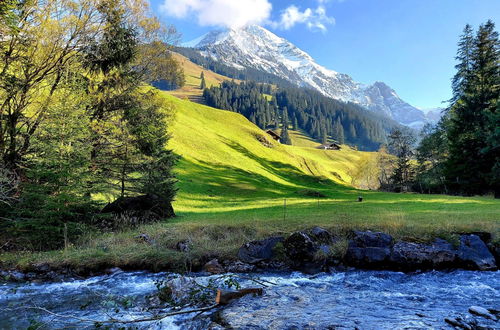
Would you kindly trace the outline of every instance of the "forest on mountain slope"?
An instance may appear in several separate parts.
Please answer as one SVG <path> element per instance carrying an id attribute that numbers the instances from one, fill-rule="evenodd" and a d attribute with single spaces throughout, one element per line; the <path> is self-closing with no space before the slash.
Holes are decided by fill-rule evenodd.
<path id="1" fill-rule="evenodd" d="M 355 104 L 342 102 L 326 97 L 315 91 L 309 89 L 294 87 L 274 87 L 270 85 L 251 82 L 236 83 L 232 82 L 223 82 L 219 87 L 213 86 L 205 90 L 203 95 L 208 105 L 218 108 L 234 111 L 242 114 L 262 129 L 276 129 L 282 128 L 282 143 L 290 144 L 287 131 L 290 127 L 295 130 L 302 130 L 320 143 L 326 143 L 333 140 L 341 144 L 349 144 L 357 147 L 362 150 L 378 150 L 381 145 L 387 142 L 386 137 L 391 130 L 399 125 L 391 120 L 385 119 L 370 112 Z M 264 95 L 272 95 L 271 100 Z"/>

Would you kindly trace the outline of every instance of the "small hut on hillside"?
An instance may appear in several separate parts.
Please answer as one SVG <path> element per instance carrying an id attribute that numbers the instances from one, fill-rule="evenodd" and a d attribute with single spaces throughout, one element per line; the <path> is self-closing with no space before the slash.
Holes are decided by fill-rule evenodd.
<path id="1" fill-rule="evenodd" d="M 341 150 L 341 146 L 339 144 L 335 143 L 325 143 L 327 144 L 323 144 L 319 146 L 318 145 L 318 149 L 329 150 Z"/>
<path id="2" fill-rule="evenodd" d="M 281 136 L 276 133 L 273 131 L 269 129 L 265 131 L 267 132 L 266 133 L 270 135 L 273 139 L 279 142 L 280 142 Z"/>

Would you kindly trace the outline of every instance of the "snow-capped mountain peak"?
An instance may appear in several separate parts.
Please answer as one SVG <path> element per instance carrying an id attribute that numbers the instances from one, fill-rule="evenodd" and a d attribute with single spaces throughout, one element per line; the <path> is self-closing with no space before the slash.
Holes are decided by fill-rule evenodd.
<path id="1" fill-rule="evenodd" d="M 405 125 L 418 128 L 424 125 L 427 119 L 423 112 L 403 101 L 394 90 L 382 82 L 376 82 L 371 85 L 365 85 L 353 80 L 349 75 L 330 70 L 316 63 L 311 56 L 285 39 L 280 37 L 260 26 L 251 25 L 241 28 L 212 31 L 199 38 L 185 44 L 183 46 L 198 49 L 203 55 L 239 69 L 246 67 L 256 69 L 277 75 L 297 85 L 313 88 L 325 95 L 339 100 L 357 103 L 371 110 L 385 115 Z"/>

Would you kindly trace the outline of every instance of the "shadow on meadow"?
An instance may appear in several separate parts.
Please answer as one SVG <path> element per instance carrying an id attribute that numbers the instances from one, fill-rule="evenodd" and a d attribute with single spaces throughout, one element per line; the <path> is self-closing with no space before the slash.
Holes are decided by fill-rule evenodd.
<path id="1" fill-rule="evenodd" d="M 321 178 L 306 174 L 294 166 L 280 162 L 268 160 L 258 156 L 239 144 L 226 142 L 229 147 L 256 163 L 278 180 L 256 173 L 244 170 L 235 166 L 225 165 L 215 162 L 201 161 L 194 161 L 184 158 L 179 161 L 179 170 L 180 192 L 188 194 L 190 199 L 202 199 L 243 198 L 271 198 L 300 197 L 300 192 L 308 190 L 321 191 L 322 194 L 333 197 L 331 193 L 348 192 L 355 192 L 356 190 L 341 185 L 327 178 Z"/>

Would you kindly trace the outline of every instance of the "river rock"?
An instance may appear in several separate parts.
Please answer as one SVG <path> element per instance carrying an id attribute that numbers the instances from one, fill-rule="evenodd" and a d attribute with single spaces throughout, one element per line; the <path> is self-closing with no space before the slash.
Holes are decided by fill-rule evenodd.
<path id="1" fill-rule="evenodd" d="M 121 268 L 117 267 L 111 267 L 113 268 L 108 268 L 104 270 L 104 273 L 108 275 L 115 275 L 121 273 L 123 273 L 123 270 Z"/>
<path id="2" fill-rule="evenodd" d="M 50 266 L 46 263 L 36 263 L 32 265 L 33 270 L 38 273 L 45 273 L 50 271 Z"/>
<path id="3" fill-rule="evenodd" d="M 241 246 L 238 252 L 238 258 L 243 262 L 253 264 L 258 263 L 262 261 L 269 261 L 274 257 L 274 253 L 273 249 L 278 243 L 283 242 L 284 238 L 282 237 L 272 237 L 262 240 L 258 240 L 247 243 Z"/>
<path id="4" fill-rule="evenodd" d="M 359 231 L 354 231 L 354 237 L 349 242 L 347 251 L 345 257 L 346 262 L 351 265 L 363 268 L 386 268 L 391 252 L 393 238 L 389 235 L 381 232 L 375 232 L 367 231 L 363 232 Z"/>
<path id="5" fill-rule="evenodd" d="M 0 280 L 10 281 L 17 282 L 22 282 L 26 280 L 26 277 L 24 273 L 17 271 L 0 271 Z"/>
<path id="6" fill-rule="evenodd" d="M 230 262 L 224 263 L 224 268 L 225 268 L 227 272 L 238 273 L 249 273 L 255 271 L 256 267 L 255 265 L 238 261 L 232 261 L 234 262 Z"/>
<path id="7" fill-rule="evenodd" d="M 462 321 L 461 318 L 448 318 L 448 317 L 444 319 L 446 323 L 450 324 L 451 325 L 456 328 L 467 330 L 472 330 L 472 327 L 468 324 Z"/>
<path id="8" fill-rule="evenodd" d="M 171 279 L 166 282 L 158 288 L 158 296 L 162 301 L 173 302 L 174 304 L 181 305 L 189 304 L 193 303 L 195 296 L 193 296 L 200 293 L 199 286 L 196 281 L 192 278 L 182 276 L 175 278 Z"/>
<path id="9" fill-rule="evenodd" d="M 285 251 L 287 256 L 290 260 L 292 268 L 307 274 L 315 274 L 324 270 L 327 262 L 327 257 L 321 257 L 316 254 L 320 250 L 320 246 L 307 234 L 303 232 L 295 232 L 286 239 L 284 243 Z"/>
<path id="10" fill-rule="evenodd" d="M 457 258 L 457 252 L 454 250 L 452 245 L 446 241 L 441 239 L 437 239 L 430 245 L 407 242 L 398 242 L 393 246 L 390 258 L 390 262 L 395 269 L 409 271 L 435 269 L 441 269 L 451 267 Z"/>
<path id="11" fill-rule="evenodd" d="M 323 228 L 316 226 L 317 227 L 313 227 L 310 231 L 310 237 L 315 241 L 319 243 L 328 244 L 329 244 L 333 241 L 333 237 L 330 232 Z"/>
<path id="12" fill-rule="evenodd" d="M 203 266 L 205 267 L 203 267 L 206 272 L 213 274 L 220 274 L 225 272 L 225 271 L 222 265 L 221 266 L 217 259 L 212 259 Z"/>
<path id="13" fill-rule="evenodd" d="M 497 317 L 489 312 L 486 308 L 481 307 L 477 306 L 473 306 L 469 307 L 469 312 L 472 314 L 479 316 L 496 321 L 497 321 Z"/>
<path id="14" fill-rule="evenodd" d="M 292 262 L 296 262 L 311 261 L 314 259 L 316 253 L 319 249 L 319 246 L 312 240 L 310 236 L 303 232 L 295 232 L 290 235 L 283 243 L 285 250 L 286 254 Z"/>
<path id="15" fill-rule="evenodd" d="M 469 234 L 465 235 L 460 235 L 460 245 L 458 251 L 458 259 L 461 267 L 468 269 L 477 270 L 493 270 L 497 269 L 495 258 L 491 253 L 488 248 L 486 244 L 480 239 L 480 237 L 474 234 Z"/>
<path id="16" fill-rule="evenodd" d="M 178 242 L 177 242 L 175 246 L 175 248 L 177 251 L 184 252 L 189 252 L 190 250 L 190 241 L 188 240 L 182 240 Z"/>

